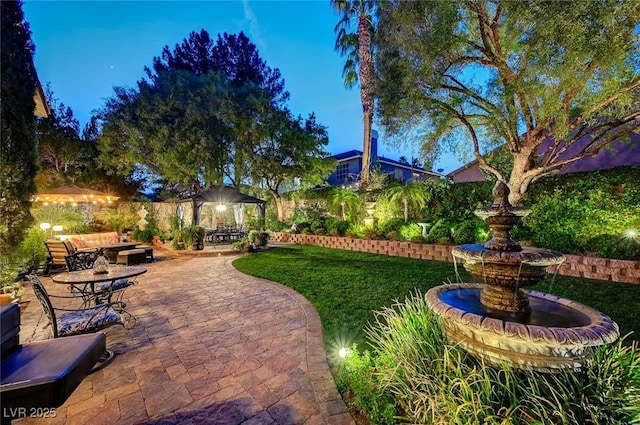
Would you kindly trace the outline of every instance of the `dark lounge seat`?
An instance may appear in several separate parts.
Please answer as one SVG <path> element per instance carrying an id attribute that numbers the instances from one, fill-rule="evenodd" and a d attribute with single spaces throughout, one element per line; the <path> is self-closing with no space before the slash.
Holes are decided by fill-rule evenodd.
<path id="1" fill-rule="evenodd" d="M 67 337 L 62 339 L 47 340 L 24 344 L 19 344 L 20 310 L 18 304 L 0 305 L 0 327 L 2 331 L 2 358 L 0 362 L 0 399 L 2 403 L 2 423 L 10 423 L 11 420 L 37 415 L 43 416 L 48 412 L 55 415 L 51 409 L 61 406 L 93 368 L 106 350 L 106 336 L 102 333 L 97 333 Z"/>

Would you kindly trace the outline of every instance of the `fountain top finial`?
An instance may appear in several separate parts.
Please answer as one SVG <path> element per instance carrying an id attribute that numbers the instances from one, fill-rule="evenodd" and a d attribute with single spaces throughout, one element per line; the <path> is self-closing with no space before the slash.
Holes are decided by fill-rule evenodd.
<path id="1" fill-rule="evenodd" d="M 492 192 L 494 199 L 494 201 L 491 207 L 494 209 L 501 211 L 510 210 L 512 207 L 508 199 L 510 192 L 510 190 L 507 184 L 504 180 L 499 180 L 494 187 Z"/>

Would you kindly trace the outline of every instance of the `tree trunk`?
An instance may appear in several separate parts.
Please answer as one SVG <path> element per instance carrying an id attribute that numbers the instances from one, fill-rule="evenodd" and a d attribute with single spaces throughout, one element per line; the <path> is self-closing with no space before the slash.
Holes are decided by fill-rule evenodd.
<path id="1" fill-rule="evenodd" d="M 283 222 L 284 220 L 284 209 L 282 197 L 278 193 L 277 191 L 270 190 L 271 193 L 274 199 L 276 206 L 277 213 L 277 217 L 278 221 Z"/>
<path id="2" fill-rule="evenodd" d="M 538 150 L 540 142 L 530 141 L 526 141 L 519 152 L 513 152 L 514 164 L 507 184 L 510 190 L 509 197 L 509 203 L 513 206 L 522 206 L 523 198 L 530 184 L 543 173 L 543 169 L 539 168 L 539 172 L 532 174 L 529 172 L 535 167 L 534 158 Z"/>
<path id="3" fill-rule="evenodd" d="M 361 187 L 366 190 L 369 182 L 369 177 L 371 162 L 371 126 L 372 116 L 370 111 L 365 111 L 363 118 L 364 132 L 362 165 L 361 178 Z"/>
<path id="4" fill-rule="evenodd" d="M 408 203 L 408 199 L 404 199 L 403 201 L 404 207 L 404 216 L 405 222 L 408 222 L 409 207 Z"/>
<path id="5" fill-rule="evenodd" d="M 367 15 L 362 12 L 359 16 L 358 28 L 359 56 L 360 64 L 359 73 L 361 100 L 363 111 L 364 137 L 363 144 L 363 160 L 361 176 L 361 188 L 366 189 L 369 182 L 369 174 L 371 162 L 371 130 L 373 118 L 374 101 L 373 90 L 374 77 L 373 62 L 371 52 L 371 34 Z"/>

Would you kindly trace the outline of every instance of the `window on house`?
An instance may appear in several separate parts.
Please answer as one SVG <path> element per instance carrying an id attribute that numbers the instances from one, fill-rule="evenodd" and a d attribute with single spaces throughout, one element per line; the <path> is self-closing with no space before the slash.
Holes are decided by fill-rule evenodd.
<path id="1" fill-rule="evenodd" d="M 337 165 L 336 174 L 336 179 L 340 182 L 346 181 L 348 177 L 349 171 L 349 164 L 347 163 L 340 163 Z"/>

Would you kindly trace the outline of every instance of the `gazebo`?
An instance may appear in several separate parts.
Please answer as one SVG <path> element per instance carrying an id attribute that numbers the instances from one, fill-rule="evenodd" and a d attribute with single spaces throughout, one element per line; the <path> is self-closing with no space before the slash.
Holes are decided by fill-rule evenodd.
<path id="1" fill-rule="evenodd" d="M 46 205 L 51 204 L 63 204 L 68 203 L 74 205 L 80 203 L 103 204 L 110 204 L 118 199 L 120 197 L 111 195 L 95 190 L 74 185 L 69 185 L 43 191 L 34 196 L 32 200 L 34 202 L 41 202 Z"/>
<path id="2" fill-rule="evenodd" d="M 257 208 L 257 214 L 259 218 L 264 218 L 265 214 L 265 201 L 240 192 L 232 187 L 224 185 L 214 186 L 207 190 L 181 201 L 181 205 L 178 206 L 179 210 L 178 215 L 183 216 L 185 212 L 185 203 L 190 203 L 193 212 L 192 219 L 192 224 L 199 225 L 203 227 L 212 229 L 217 227 L 217 220 L 213 220 L 214 215 L 222 216 L 226 211 L 228 207 L 233 208 L 235 222 L 237 227 L 241 228 L 244 224 L 244 213 L 246 204 L 254 204 Z M 205 204 L 211 204 L 210 213 L 207 209 Z M 179 209 L 182 207 L 182 215 Z"/>

